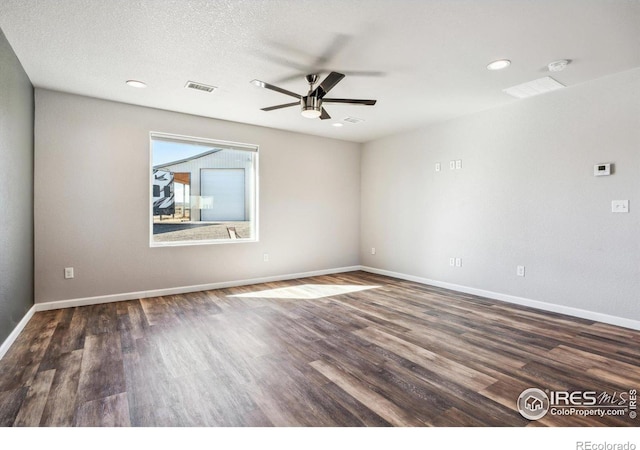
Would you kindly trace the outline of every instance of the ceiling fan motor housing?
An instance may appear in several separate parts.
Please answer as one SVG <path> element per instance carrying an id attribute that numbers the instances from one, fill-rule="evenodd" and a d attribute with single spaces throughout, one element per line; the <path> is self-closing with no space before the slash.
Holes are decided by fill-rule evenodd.
<path id="1" fill-rule="evenodd" d="M 301 98 L 302 116 L 310 118 L 318 118 L 321 114 L 322 104 L 322 100 L 315 96 L 309 95 Z"/>

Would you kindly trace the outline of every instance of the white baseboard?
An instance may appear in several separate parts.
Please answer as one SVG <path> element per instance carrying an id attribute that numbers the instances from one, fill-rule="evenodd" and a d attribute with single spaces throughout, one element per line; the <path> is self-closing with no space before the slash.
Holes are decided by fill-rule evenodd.
<path id="1" fill-rule="evenodd" d="M 609 324 L 635 330 L 640 330 L 640 321 L 572 307 L 539 301 L 526 298 L 479 289 L 456 284 L 438 281 L 391 271 L 365 266 L 361 266 L 361 270 L 376 274 L 383 275 L 456 291 L 475 295 L 501 301 L 520 305 L 542 310 Z"/>
<path id="2" fill-rule="evenodd" d="M 25 327 L 36 311 L 35 304 L 27 312 L 7 338 L 4 341 L 0 346 L 0 360 L 1 360 L 15 341 L 21 332 Z"/>
<path id="3" fill-rule="evenodd" d="M 345 267 L 290 274 L 277 275 L 273 276 L 224 282 L 187 286 L 172 288 L 151 290 L 100 296 L 36 303 L 35 308 L 36 311 L 41 311 L 99 304 L 153 297 L 182 294 L 186 293 L 241 286 L 302 278 L 361 270 L 361 266 L 349 266 Z"/>

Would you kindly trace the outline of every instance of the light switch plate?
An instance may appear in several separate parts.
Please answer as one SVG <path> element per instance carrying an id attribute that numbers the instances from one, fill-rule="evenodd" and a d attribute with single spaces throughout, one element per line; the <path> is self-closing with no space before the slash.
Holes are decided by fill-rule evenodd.
<path id="1" fill-rule="evenodd" d="M 456 162 L 453 160 L 451 160 L 449 164 L 449 166 L 451 170 L 455 170 Z"/>
<path id="2" fill-rule="evenodd" d="M 613 200 L 612 203 L 612 212 L 617 213 L 628 213 L 629 211 L 629 200 Z"/>
<path id="3" fill-rule="evenodd" d="M 435 164 L 435 170 L 436 172 L 440 172 L 441 170 L 441 162 L 440 164 L 439 162 Z"/>

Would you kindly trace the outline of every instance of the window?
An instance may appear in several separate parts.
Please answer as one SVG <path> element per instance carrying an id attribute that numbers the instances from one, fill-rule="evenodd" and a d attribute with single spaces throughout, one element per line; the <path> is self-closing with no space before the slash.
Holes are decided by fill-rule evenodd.
<path id="1" fill-rule="evenodd" d="M 151 221 L 150 246 L 166 246 L 257 241 L 257 182 L 258 146 L 156 133 L 151 133 L 151 204 L 150 209 Z"/>

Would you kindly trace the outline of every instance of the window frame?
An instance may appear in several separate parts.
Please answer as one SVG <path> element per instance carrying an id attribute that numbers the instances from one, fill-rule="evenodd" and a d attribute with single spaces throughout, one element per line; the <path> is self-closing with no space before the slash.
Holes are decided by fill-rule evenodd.
<path id="1" fill-rule="evenodd" d="M 176 247 L 203 245 L 238 244 L 259 243 L 259 146 L 255 144 L 242 143 L 215 139 L 151 131 L 149 135 L 149 164 L 148 168 L 149 176 L 148 180 L 149 196 L 148 213 L 149 223 L 149 246 L 153 248 Z M 154 240 L 153 228 L 154 222 L 153 205 L 154 183 L 153 168 L 153 140 L 175 141 L 181 143 L 192 143 L 218 146 L 224 149 L 245 151 L 254 153 L 252 160 L 253 178 L 253 190 L 248 194 L 253 206 L 253 218 L 251 227 L 253 231 L 253 237 L 244 239 L 211 239 L 176 241 L 160 242 Z"/>

